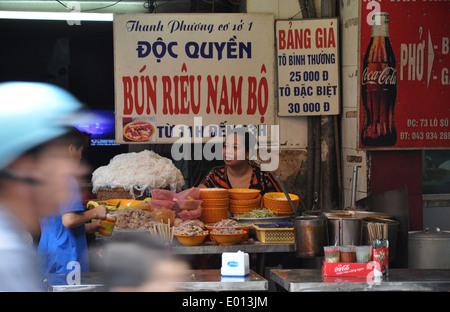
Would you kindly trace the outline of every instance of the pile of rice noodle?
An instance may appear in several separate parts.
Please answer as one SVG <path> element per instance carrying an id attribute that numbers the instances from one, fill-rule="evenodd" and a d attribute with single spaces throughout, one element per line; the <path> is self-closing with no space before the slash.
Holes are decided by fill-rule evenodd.
<path id="1" fill-rule="evenodd" d="M 136 153 L 136 152 L 120 154 L 113 157 L 108 165 L 97 168 L 92 175 L 93 193 L 96 193 L 99 187 L 120 188 L 128 189 L 133 197 L 135 188 L 143 194 L 145 190 L 149 189 L 164 188 L 169 187 L 173 191 L 180 191 L 184 183 L 184 179 L 180 170 L 176 168 L 170 159 L 161 156 L 152 151 L 146 150 Z"/>

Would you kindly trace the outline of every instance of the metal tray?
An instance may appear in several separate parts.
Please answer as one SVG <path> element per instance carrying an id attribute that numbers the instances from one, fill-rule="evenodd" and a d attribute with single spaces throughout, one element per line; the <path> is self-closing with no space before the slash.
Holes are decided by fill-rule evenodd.
<path id="1" fill-rule="evenodd" d="M 245 218 L 235 217 L 231 217 L 229 218 L 237 221 L 237 222 L 249 224 L 258 223 L 271 223 L 283 221 L 291 221 L 292 216 L 282 216 L 280 217 L 276 217 L 256 218 Z"/>

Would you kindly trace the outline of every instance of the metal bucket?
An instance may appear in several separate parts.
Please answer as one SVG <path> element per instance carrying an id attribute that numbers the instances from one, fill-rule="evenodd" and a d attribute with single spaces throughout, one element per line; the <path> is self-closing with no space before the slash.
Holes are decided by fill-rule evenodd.
<path id="1" fill-rule="evenodd" d="M 299 216 L 294 219 L 295 252 L 297 257 L 310 257 L 323 256 L 323 246 L 326 246 L 328 244 L 327 237 L 327 220 L 325 217 L 317 216 Z"/>
<path id="2" fill-rule="evenodd" d="M 328 217 L 328 239 L 330 245 L 337 245 L 341 246 L 346 245 L 360 245 L 361 241 L 361 218 L 343 217 Z"/>

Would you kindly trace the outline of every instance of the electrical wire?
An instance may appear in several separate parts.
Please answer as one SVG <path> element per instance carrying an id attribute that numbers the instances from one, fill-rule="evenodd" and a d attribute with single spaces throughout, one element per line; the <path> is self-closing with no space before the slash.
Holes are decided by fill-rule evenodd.
<path id="1" fill-rule="evenodd" d="M 148 0 L 144 3 L 143 7 L 147 9 L 152 13 L 157 13 L 159 8 L 170 3 L 174 1 L 175 0 L 168 0 L 163 3 L 158 5 L 156 1 L 154 0 Z"/>
<path id="2" fill-rule="evenodd" d="M 288 19 L 293 19 L 298 16 L 298 15 L 302 13 L 302 11 L 300 11 Z"/>
<path id="3" fill-rule="evenodd" d="M 156 8 L 155 4 L 155 0 L 146 0 L 148 1 L 144 2 L 143 7 L 148 10 L 148 11 L 152 13 L 155 12 Z"/>
<path id="4" fill-rule="evenodd" d="M 122 1 L 123 0 L 118 0 L 114 3 L 103 7 L 101 7 L 90 9 L 80 11 L 80 13 L 85 12 L 93 11 L 103 9 L 117 5 L 118 3 Z M 59 0 L 54 0 L 58 3 L 63 6 L 67 9 L 71 11 L 73 11 L 67 5 L 63 3 Z"/>

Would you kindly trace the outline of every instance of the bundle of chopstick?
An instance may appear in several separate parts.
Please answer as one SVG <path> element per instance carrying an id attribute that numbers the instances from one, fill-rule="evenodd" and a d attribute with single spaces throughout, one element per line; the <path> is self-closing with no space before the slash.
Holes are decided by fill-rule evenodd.
<path id="1" fill-rule="evenodd" d="M 370 242 L 374 239 L 388 239 L 388 224 L 386 223 L 369 222 L 367 226 L 368 226 L 368 230 Z"/>
<path id="2" fill-rule="evenodd" d="M 155 224 L 152 225 L 154 226 L 149 228 L 150 233 L 156 238 L 162 240 L 163 242 L 172 243 L 173 239 L 173 228 L 171 228 L 170 223 L 170 219 L 168 219 L 168 223 L 166 225 L 161 219 L 161 223 Z"/>

